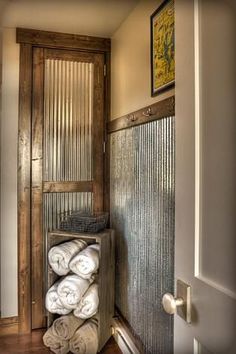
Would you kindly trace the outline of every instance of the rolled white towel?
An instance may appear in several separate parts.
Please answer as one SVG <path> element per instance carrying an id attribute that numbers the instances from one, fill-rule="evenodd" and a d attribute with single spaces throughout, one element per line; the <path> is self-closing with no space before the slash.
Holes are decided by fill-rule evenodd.
<path id="1" fill-rule="evenodd" d="M 51 313 L 56 313 L 61 315 L 65 315 L 72 311 L 71 310 L 65 307 L 62 303 L 59 297 L 57 292 L 58 286 L 60 282 L 59 281 L 54 284 L 53 285 L 48 291 L 45 298 L 45 306 L 47 310 Z"/>
<path id="2" fill-rule="evenodd" d="M 94 244 L 89 246 L 79 253 L 74 257 L 72 259 L 69 264 L 70 269 L 76 274 L 85 279 L 89 279 L 92 278 L 93 274 L 96 273 L 99 267 L 99 255 L 100 245 L 98 244 Z"/>
<path id="3" fill-rule="evenodd" d="M 62 280 L 58 286 L 57 292 L 61 301 L 65 308 L 71 310 L 76 308 L 79 302 L 91 283 L 91 281 L 84 279 L 83 279 L 77 275 L 68 275 Z"/>
<path id="4" fill-rule="evenodd" d="M 73 311 L 74 315 L 79 318 L 83 319 L 87 319 L 93 316 L 97 313 L 99 304 L 98 287 L 98 285 L 94 283 L 89 288 L 84 295 L 79 303 L 78 307 Z"/>
<path id="5" fill-rule="evenodd" d="M 69 343 L 69 347 L 70 351 L 74 354 L 96 354 L 98 351 L 98 328 L 96 323 L 92 320 L 88 320 L 75 332 L 74 336 L 70 339 Z"/>
<path id="6" fill-rule="evenodd" d="M 66 275 L 70 271 L 69 264 L 69 263 L 74 256 L 81 251 L 87 246 L 86 242 L 82 240 L 71 240 L 73 241 L 66 242 L 53 247 L 49 250 L 48 257 L 48 258 L 49 263 L 56 274 L 63 276 L 61 275 Z"/>

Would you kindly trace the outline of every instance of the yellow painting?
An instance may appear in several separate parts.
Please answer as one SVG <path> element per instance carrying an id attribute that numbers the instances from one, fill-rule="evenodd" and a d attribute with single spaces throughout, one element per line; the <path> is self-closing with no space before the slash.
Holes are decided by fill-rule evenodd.
<path id="1" fill-rule="evenodd" d="M 154 95 L 160 91 L 168 87 L 174 83 L 175 75 L 175 52 L 174 29 L 174 0 L 170 0 L 165 2 L 151 17 L 152 41 L 152 95 Z"/>

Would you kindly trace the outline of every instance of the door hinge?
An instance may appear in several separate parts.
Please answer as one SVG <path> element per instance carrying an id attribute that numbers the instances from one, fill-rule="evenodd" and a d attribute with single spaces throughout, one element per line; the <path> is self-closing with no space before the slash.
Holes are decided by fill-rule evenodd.
<path id="1" fill-rule="evenodd" d="M 107 72 L 106 64 L 104 64 L 104 76 L 106 76 Z"/>
<path id="2" fill-rule="evenodd" d="M 106 142 L 104 140 L 103 145 L 103 153 L 107 152 L 106 151 Z"/>

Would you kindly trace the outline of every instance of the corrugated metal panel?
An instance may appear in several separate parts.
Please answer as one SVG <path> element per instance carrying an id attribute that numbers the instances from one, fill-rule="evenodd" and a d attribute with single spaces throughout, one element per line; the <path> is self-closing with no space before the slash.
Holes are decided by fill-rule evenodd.
<path id="1" fill-rule="evenodd" d="M 44 122 L 44 180 L 49 181 L 71 181 L 92 180 L 92 114 L 94 63 L 75 62 L 62 60 L 48 59 L 45 62 L 45 99 Z"/>
<path id="2" fill-rule="evenodd" d="M 161 299 L 164 292 L 173 292 L 174 266 L 174 224 L 175 148 L 174 117 L 164 119 L 111 134 L 111 190 L 111 225 L 116 231 L 116 304 L 120 312 L 129 323 L 134 333 L 142 342 L 146 353 L 155 354 L 172 354 L 173 327 L 172 318 L 164 313 L 161 306 Z"/>
<path id="3" fill-rule="evenodd" d="M 60 224 L 60 219 L 62 215 L 70 214 L 69 213 L 74 210 L 89 211 L 93 210 L 92 209 L 92 193 L 44 193 L 43 198 L 44 227 L 45 235 L 49 231 L 54 230 L 59 228 Z"/>

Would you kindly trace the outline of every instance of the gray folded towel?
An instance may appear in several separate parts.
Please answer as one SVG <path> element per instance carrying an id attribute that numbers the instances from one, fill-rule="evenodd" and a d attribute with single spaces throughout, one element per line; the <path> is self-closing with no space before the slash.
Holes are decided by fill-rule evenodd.
<path id="1" fill-rule="evenodd" d="M 52 333 L 52 327 L 50 327 L 46 332 L 43 337 L 43 341 L 45 346 L 50 348 L 51 351 L 57 354 L 67 354 L 69 351 L 69 342 L 60 338 L 56 336 Z"/>
<path id="2" fill-rule="evenodd" d="M 64 340 L 70 340 L 78 328 L 82 326 L 84 322 L 84 320 L 76 317 L 72 314 L 62 316 L 58 318 L 53 322 L 52 329 L 52 334 Z"/>
<path id="3" fill-rule="evenodd" d="M 98 350 L 98 329 L 97 325 L 94 320 L 88 320 L 75 332 L 74 336 L 70 339 L 69 343 L 69 347 L 70 351 L 74 354 L 96 354 Z"/>

